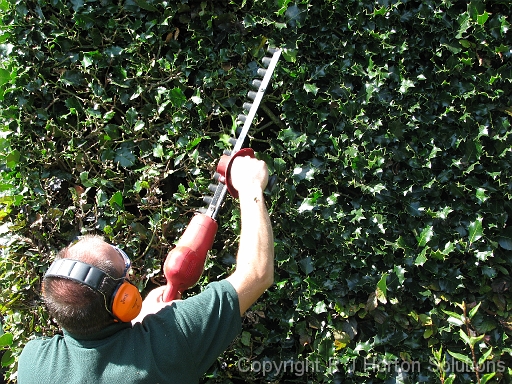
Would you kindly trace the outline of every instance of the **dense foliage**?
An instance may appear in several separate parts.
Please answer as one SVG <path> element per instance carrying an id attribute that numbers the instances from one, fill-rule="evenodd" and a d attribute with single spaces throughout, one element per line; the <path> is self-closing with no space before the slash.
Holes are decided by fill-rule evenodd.
<path id="1" fill-rule="evenodd" d="M 512 260 L 512 129 L 512 41 L 510 29 L 512 6 L 509 1 L 391 0 L 310 1 L 306 0 L 219 1 L 93 0 L 1 0 L 0 137 L 1 168 L 0 191 L 0 307 L 3 320 L 0 342 L 7 379 L 16 380 L 16 356 L 31 335 L 51 335 L 59 330 L 40 304 L 40 279 L 57 251 L 82 233 L 99 233 L 124 248 L 134 261 L 134 280 L 142 290 L 165 282 L 160 269 L 166 255 L 207 193 L 212 172 L 233 131 L 252 78 L 268 45 L 281 47 L 284 52 L 249 142 L 279 179 L 268 201 L 275 231 L 276 283 L 245 317 L 243 333 L 210 371 L 204 383 L 283 382 L 339 383 L 414 382 L 510 382 L 512 378 L 512 305 L 510 267 Z M 236 252 L 239 212 L 235 201 L 227 199 L 216 240 L 201 283 L 190 294 L 230 273 Z"/>

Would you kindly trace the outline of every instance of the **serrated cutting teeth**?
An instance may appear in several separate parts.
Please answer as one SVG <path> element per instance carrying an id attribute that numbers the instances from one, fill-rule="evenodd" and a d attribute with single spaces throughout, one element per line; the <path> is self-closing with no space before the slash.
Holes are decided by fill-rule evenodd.
<path id="1" fill-rule="evenodd" d="M 217 188 L 217 184 L 209 184 L 208 188 L 211 192 L 215 192 Z"/>
<path id="2" fill-rule="evenodd" d="M 267 70 L 263 68 L 258 68 L 257 72 L 259 76 L 260 75 L 262 77 L 264 77 L 266 73 Z"/>
<path id="3" fill-rule="evenodd" d="M 252 86 L 257 89 L 259 89 L 262 83 L 262 81 L 257 79 L 254 79 L 252 82 Z"/>
<path id="4" fill-rule="evenodd" d="M 251 85 L 254 88 L 247 93 L 247 97 L 249 101 L 243 103 L 244 112 L 238 115 L 236 119 L 235 133 L 234 137 L 229 137 L 229 143 L 233 146 L 232 150 L 224 150 L 224 155 L 231 156 L 237 153 L 243 146 L 248 136 L 248 132 L 255 117 L 261 102 L 281 54 L 281 50 L 276 48 L 268 48 L 267 51 L 272 57 L 262 57 L 261 62 L 263 67 L 257 69 L 257 76 L 262 78 L 256 78 L 252 80 Z M 208 204 L 205 214 L 215 220 L 219 212 L 221 206 L 228 191 L 228 187 L 225 179 L 226 175 L 222 175 L 215 171 L 213 178 L 218 185 L 210 184 L 208 188 L 213 192 L 213 196 L 207 196 L 202 199 Z"/>
<path id="5" fill-rule="evenodd" d="M 210 205 L 212 203 L 213 199 L 213 197 L 209 196 L 205 196 L 204 195 L 203 200 L 207 205 Z"/>

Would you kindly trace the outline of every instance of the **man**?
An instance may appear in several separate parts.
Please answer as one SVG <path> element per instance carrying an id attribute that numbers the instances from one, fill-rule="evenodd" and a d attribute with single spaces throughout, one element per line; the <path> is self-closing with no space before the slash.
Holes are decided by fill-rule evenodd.
<path id="1" fill-rule="evenodd" d="M 203 292 L 187 299 L 168 302 L 162 302 L 164 286 L 152 290 L 143 301 L 141 314 L 131 322 L 121 321 L 114 316 L 107 298 L 125 280 L 130 264 L 124 253 L 96 236 L 89 236 L 59 252 L 57 264 L 71 264 L 86 268 L 88 280 L 96 272 L 105 277 L 94 289 L 73 279 L 56 277 L 48 272 L 43 281 L 43 296 L 50 312 L 63 328 L 63 336 L 57 335 L 52 338 L 32 340 L 27 344 L 19 358 L 18 371 L 18 383 L 95 383 L 163 383 L 196 383 L 241 330 L 241 316 L 273 282 L 273 234 L 263 195 L 268 179 L 268 169 L 263 161 L 247 157 L 238 157 L 233 162 L 231 173 L 233 187 L 238 191 L 241 214 L 241 231 L 235 271 L 226 279 L 209 284 Z"/>

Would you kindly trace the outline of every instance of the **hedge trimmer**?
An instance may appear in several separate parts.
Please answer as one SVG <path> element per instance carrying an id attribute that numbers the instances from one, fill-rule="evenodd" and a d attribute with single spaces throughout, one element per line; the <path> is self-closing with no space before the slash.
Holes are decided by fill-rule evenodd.
<path id="1" fill-rule="evenodd" d="M 281 49 L 268 49 L 269 56 L 265 56 L 262 61 L 265 68 L 259 68 L 257 72 L 261 78 L 253 80 L 252 85 L 255 90 L 249 91 L 247 96 L 250 101 L 244 103 L 243 107 L 246 113 L 237 116 L 237 120 L 242 126 L 237 138 L 232 137 L 230 141 L 233 145 L 233 149 L 224 153 L 218 163 L 214 177 L 216 184 L 211 184 L 209 188 L 214 196 L 206 196 L 204 200 L 208 206 L 204 213 L 198 213 L 194 215 L 175 247 L 169 253 L 165 261 L 163 269 L 167 281 L 167 285 L 163 295 L 163 301 L 167 302 L 177 298 L 179 294 L 195 285 L 199 279 L 203 271 L 207 253 L 212 247 L 218 227 L 216 220 L 227 193 L 236 198 L 238 194 L 231 184 L 230 169 L 234 159 L 239 156 L 247 156 L 254 157 L 254 151 L 250 148 L 242 148 L 247 135 L 278 61 L 281 53 Z"/>

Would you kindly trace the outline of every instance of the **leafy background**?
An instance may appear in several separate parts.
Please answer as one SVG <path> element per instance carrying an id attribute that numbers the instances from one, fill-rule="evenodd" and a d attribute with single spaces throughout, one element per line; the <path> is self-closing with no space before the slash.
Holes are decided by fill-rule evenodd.
<path id="1" fill-rule="evenodd" d="M 216 163 L 236 128 L 235 121 L 268 45 L 282 48 L 284 52 L 248 143 L 279 180 L 268 200 L 276 241 L 276 283 L 245 317 L 243 333 L 210 370 L 203 383 L 300 382 L 322 383 L 433 382 L 510 382 L 512 319 L 510 266 L 512 262 L 511 183 L 512 54 L 509 1 L 358 1 L 308 0 L 213 1 L 1 0 L 1 42 L 0 94 L 1 102 L 0 256 L 2 329 L 0 339 L 6 381 L 16 381 L 16 358 L 31 335 L 50 336 L 59 330 L 41 305 L 40 280 L 57 251 L 82 233 L 99 233 L 125 249 L 134 261 L 134 280 L 141 290 L 165 283 L 160 266 L 206 194 Z M 218 235 L 200 284 L 188 293 L 195 294 L 208 282 L 222 278 L 232 270 L 239 231 L 237 203 L 228 198 L 222 213 Z M 262 373 L 262 365 L 286 362 L 289 368 Z M 496 368 L 478 372 L 470 367 L 475 363 Z M 307 372 L 299 372 L 299 362 L 312 364 Z"/>

